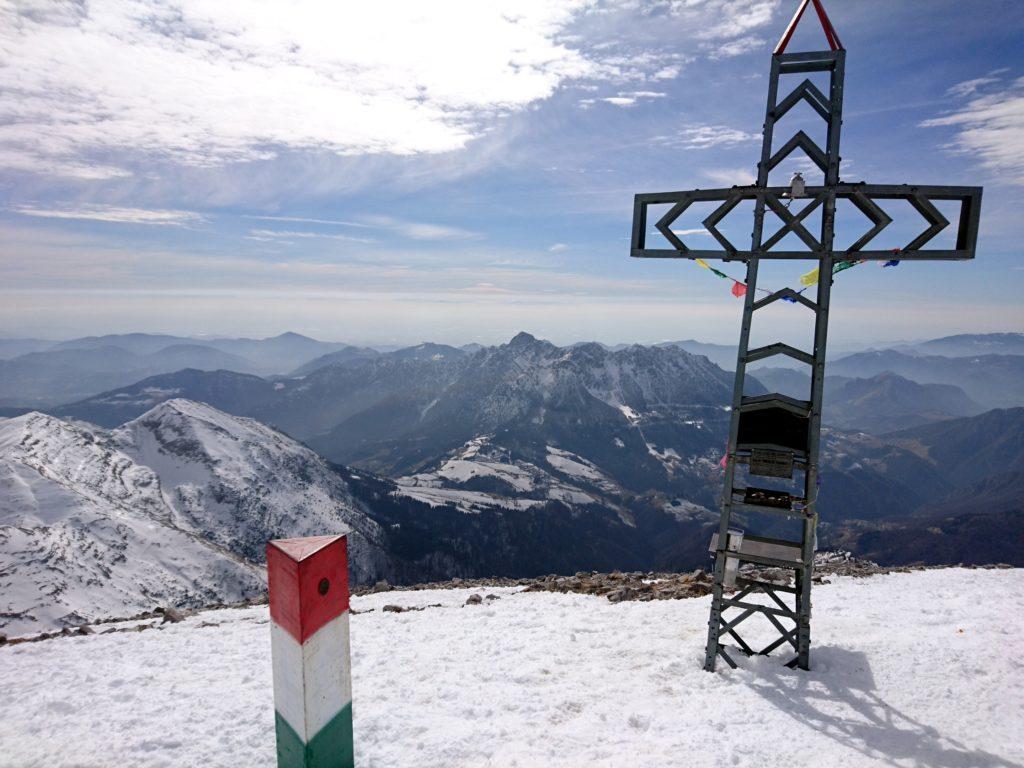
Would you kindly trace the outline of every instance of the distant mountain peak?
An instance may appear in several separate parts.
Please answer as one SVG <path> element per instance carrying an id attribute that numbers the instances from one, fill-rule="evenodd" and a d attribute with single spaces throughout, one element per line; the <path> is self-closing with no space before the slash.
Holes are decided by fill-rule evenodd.
<path id="1" fill-rule="evenodd" d="M 536 344 L 539 340 L 528 332 L 520 331 L 508 342 L 508 346 L 513 347 L 521 347 Z"/>
<path id="2" fill-rule="evenodd" d="M 280 334 L 277 336 L 271 338 L 279 340 L 292 340 L 313 341 L 317 341 L 310 337 L 294 332 L 289 331 Z"/>

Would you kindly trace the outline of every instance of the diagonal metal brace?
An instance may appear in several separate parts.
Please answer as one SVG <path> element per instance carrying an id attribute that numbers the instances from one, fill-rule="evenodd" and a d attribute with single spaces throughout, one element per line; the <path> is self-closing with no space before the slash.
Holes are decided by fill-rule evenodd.
<path id="1" fill-rule="evenodd" d="M 927 198 L 920 194 L 915 194 L 908 198 L 908 202 L 932 225 L 903 248 L 904 252 L 917 250 L 928 242 L 949 225 L 949 222 Z"/>
<path id="2" fill-rule="evenodd" d="M 690 205 L 693 201 L 691 198 L 677 203 L 655 224 L 655 228 L 679 251 L 684 253 L 690 250 L 683 242 L 671 229 L 671 225 Z"/>
<path id="3" fill-rule="evenodd" d="M 848 252 L 856 252 L 868 243 L 891 223 L 892 219 L 869 197 L 859 191 L 854 191 L 849 198 L 852 204 L 873 222 L 874 226 L 846 250 Z"/>
<path id="4" fill-rule="evenodd" d="M 730 196 L 727 200 L 706 218 L 702 223 L 708 231 L 723 247 L 728 253 L 733 254 L 737 251 L 734 245 L 716 228 L 718 223 L 729 213 L 743 200 L 743 196 L 739 194 L 735 194 Z"/>
<path id="5" fill-rule="evenodd" d="M 828 173 L 828 158 L 818 145 L 801 129 L 790 140 L 786 142 L 768 162 L 768 171 L 772 170 L 797 148 L 801 148 L 806 154 L 824 173 Z"/>
<path id="6" fill-rule="evenodd" d="M 790 93 L 787 97 L 777 104 L 772 115 L 775 121 L 779 120 L 794 106 L 803 98 L 826 122 L 830 119 L 831 102 L 821 92 L 810 79 L 806 79 Z"/>
<path id="7" fill-rule="evenodd" d="M 767 251 L 784 238 L 787 233 L 793 232 L 813 251 L 821 250 L 821 243 L 803 226 L 802 221 L 824 202 L 825 194 L 821 193 L 816 198 L 795 216 L 783 205 L 775 195 L 766 194 L 764 199 L 773 212 L 783 221 L 784 225 L 771 237 L 763 243 L 762 248 Z"/>

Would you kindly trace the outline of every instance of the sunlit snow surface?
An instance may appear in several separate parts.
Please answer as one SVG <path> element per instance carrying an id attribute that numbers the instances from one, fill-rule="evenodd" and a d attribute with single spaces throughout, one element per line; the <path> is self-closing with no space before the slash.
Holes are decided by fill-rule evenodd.
<path id="1" fill-rule="evenodd" d="M 366 768 L 477 766 L 559 767 L 842 766 L 988 767 L 1024 765 L 1024 664 L 1020 656 L 1024 614 L 1024 572 L 951 569 L 837 581 L 815 588 L 813 672 L 790 671 L 781 666 L 784 656 L 741 661 L 741 670 L 701 671 L 708 599 L 613 604 L 602 598 L 492 589 L 500 600 L 462 607 L 470 591 L 394 592 L 353 599 L 360 613 L 351 619 L 357 764 Z M 267 610 L 262 608 L 207 612 L 161 630 L 60 639 L 0 649 L 0 766 L 272 766 L 275 761 Z M 443 606 L 410 613 L 381 613 L 386 604 Z"/>

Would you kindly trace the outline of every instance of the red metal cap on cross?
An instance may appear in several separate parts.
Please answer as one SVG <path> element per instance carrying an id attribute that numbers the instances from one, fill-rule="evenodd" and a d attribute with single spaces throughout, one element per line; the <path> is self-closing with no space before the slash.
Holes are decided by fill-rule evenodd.
<path id="1" fill-rule="evenodd" d="M 820 0 L 802 0 L 797 10 L 774 50 L 775 55 L 784 53 L 808 5 L 813 3 L 820 22 L 831 50 L 843 50 L 842 44 Z"/>

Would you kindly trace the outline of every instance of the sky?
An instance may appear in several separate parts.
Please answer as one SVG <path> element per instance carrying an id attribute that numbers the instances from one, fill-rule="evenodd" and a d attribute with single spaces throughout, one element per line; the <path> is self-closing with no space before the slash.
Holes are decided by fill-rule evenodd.
<path id="1" fill-rule="evenodd" d="M 628 246 L 634 193 L 751 184 L 759 154 L 771 50 L 796 7 L 797 0 L 520 0 L 351 3 L 109 0 L 85 3 L 0 0 L 0 336 L 58 338 L 133 331 L 262 338 L 291 330 L 326 340 L 374 344 L 500 342 L 522 329 L 555 341 L 651 342 L 688 338 L 731 344 L 738 334 L 741 306 L 727 284 L 687 260 L 631 260 Z M 841 177 L 850 182 L 984 185 L 978 257 L 972 262 L 862 265 L 836 278 L 829 338 L 848 345 L 928 338 L 955 333 L 1024 330 L 1024 225 L 1019 211 L 1024 201 L 1024 16 L 1015 0 L 825 0 L 847 54 Z M 801 307 L 783 307 L 764 327 L 787 342 L 810 325 Z M 761 269 L 768 288 L 795 285 L 810 265 L 783 263 Z M 921 220 L 897 203 L 888 248 L 911 240 Z M 806 14 L 789 51 L 827 47 L 813 13 Z M 749 235 L 749 213 L 737 209 L 727 231 Z M 791 113 L 794 128 L 819 129 L 800 106 Z M 839 241 L 861 226 L 840 216 Z M 680 231 L 700 230 L 698 210 Z M 742 264 L 722 268 L 742 279 Z M 685 234 L 698 247 L 706 233 Z"/>

